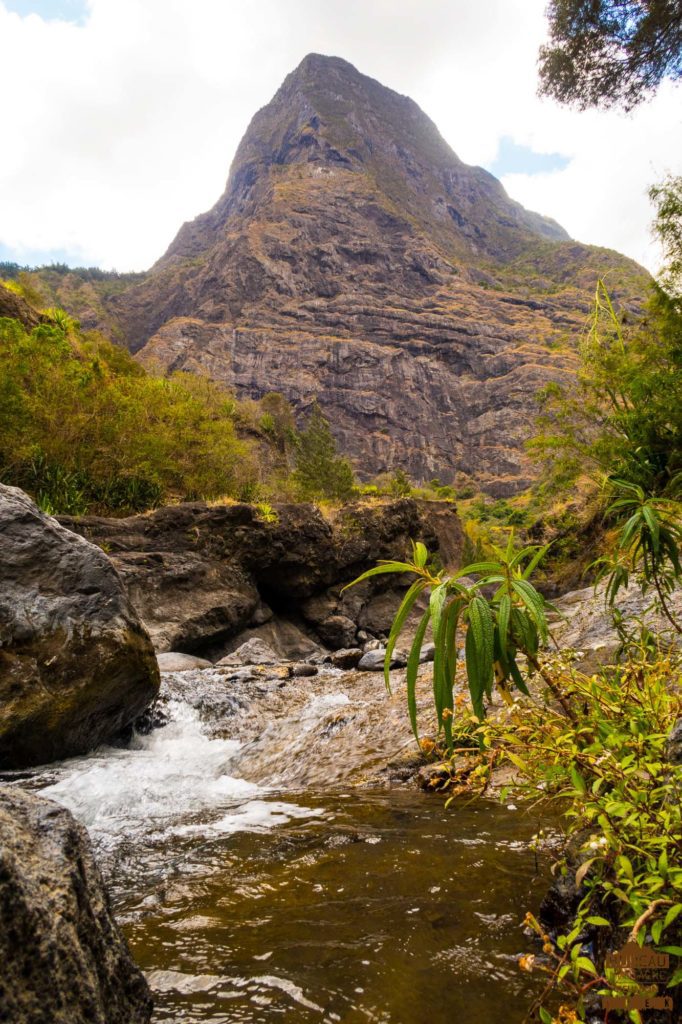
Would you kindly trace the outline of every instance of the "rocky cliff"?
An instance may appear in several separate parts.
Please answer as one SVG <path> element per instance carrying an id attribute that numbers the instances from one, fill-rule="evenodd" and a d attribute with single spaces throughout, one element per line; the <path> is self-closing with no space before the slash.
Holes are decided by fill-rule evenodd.
<path id="1" fill-rule="evenodd" d="M 157 650 L 195 653 L 216 660 L 242 642 L 256 636 L 266 639 L 283 658 L 304 657 L 322 644 L 334 648 L 353 645 L 358 628 L 379 636 L 389 629 L 407 582 L 382 575 L 342 594 L 342 587 L 381 559 L 403 559 L 411 553 L 410 541 L 420 539 L 447 564 L 460 564 L 464 535 L 454 506 L 449 503 L 402 499 L 388 502 L 349 504 L 326 519 L 314 505 L 278 504 L 266 520 L 255 506 L 235 503 L 222 505 L 183 504 L 124 519 L 89 517 L 61 520 L 71 529 L 105 548 L 124 581 L 130 601 L 145 623 Z"/>
<path id="2" fill-rule="evenodd" d="M 559 225 L 514 203 L 491 174 L 461 162 L 417 104 L 363 75 L 344 60 L 312 54 L 287 78 L 271 102 L 254 116 L 235 157 L 224 194 L 211 210 L 183 226 L 169 249 L 142 281 L 107 298 L 107 313 L 143 361 L 171 369 L 201 370 L 254 398 L 274 389 L 283 392 L 302 413 L 316 395 L 343 449 L 364 476 L 401 466 L 419 481 L 438 475 L 447 483 L 460 470 L 495 494 L 513 493 L 529 481 L 531 471 L 521 444 L 532 428 L 535 392 L 543 383 L 571 375 L 575 365 L 575 341 L 583 327 L 597 278 L 607 270 L 618 297 L 643 294 L 644 271 L 618 254 L 574 243 Z"/>

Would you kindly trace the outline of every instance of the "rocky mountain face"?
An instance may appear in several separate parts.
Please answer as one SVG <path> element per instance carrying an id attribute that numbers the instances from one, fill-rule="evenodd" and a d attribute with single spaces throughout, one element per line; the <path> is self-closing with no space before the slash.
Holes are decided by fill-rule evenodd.
<path id="1" fill-rule="evenodd" d="M 342 448 L 363 476 L 402 466 L 417 480 L 467 473 L 493 494 L 509 494 L 526 485 L 532 474 L 521 445 L 532 429 L 535 391 L 545 382 L 569 376 L 575 367 L 575 340 L 581 331 L 598 276 L 608 269 L 617 294 L 632 297 L 643 292 L 644 272 L 624 256 L 574 243 L 559 225 L 514 203 L 491 174 L 461 162 L 417 104 L 363 75 L 344 60 L 312 54 L 287 78 L 271 102 L 256 114 L 236 154 L 224 194 L 211 210 L 183 226 L 169 249 L 143 280 L 105 299 L 106 312 L 142 360 L 168 370 L 201 370 L 253 398 L 273 390 L 284 392 L 300 414 L 317 397 Z"/>

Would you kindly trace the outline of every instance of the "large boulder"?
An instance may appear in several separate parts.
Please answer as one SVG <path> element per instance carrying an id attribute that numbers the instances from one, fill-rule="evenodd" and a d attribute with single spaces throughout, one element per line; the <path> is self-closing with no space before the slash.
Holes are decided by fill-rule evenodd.
<path id="1" fill-rule="evenodd" d="M 577 653 L 577 661 L 581 671 L 589 674 L 617 661 L 622 647 L 622 641 L 615 628 L 611 611 L 605 600 L 605 582 L 597 586 L 569 592 L 553 602 L 558 614 L 552 615 L 552 638 L 558 649 L 574 649 Z M 631 623 L 636 633 L 641 623 L 658 636 L 662 643 L 678 647 L 680 638 L 673 631 L 669 622 L 655 606 L 653 592 L 643 595 L 636 582 L 632 582 L 618 593 L 616 604 L 626 622 Z M 669 602 L 676 618 L 682 618 L 682 591 L 678 588 L 670 597 Z"/>
<path id="2" fill-rule="evenodd" d="M 44 798 L 5 786 L 0 789 L 0 1006 L 0 1020 L 18 1024 L 148 1024 L 154 1006 L 145 978 L 133 961 L 125 941 L 112 916 L 109 902 L 86 832 L 66 809 Z"/>
<path id="3" fill-rule="evenodd" d="M 0 485 L 0 767 L 21 767 L 84 753 L 126 728 L 158 694 L 159 673 L 151 641 L 129 601 L 118 574 L 102 550 L 61 526 L 56 520 L 42 513 L 20 489 Z"/>

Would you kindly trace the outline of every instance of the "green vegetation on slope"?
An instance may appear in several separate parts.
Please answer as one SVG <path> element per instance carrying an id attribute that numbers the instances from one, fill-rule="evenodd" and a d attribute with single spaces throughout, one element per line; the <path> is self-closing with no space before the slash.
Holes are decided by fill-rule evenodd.
<path id="1" fill-rule="evenodd" d="M 107 341 L 98 332 L 82 332 L 63 309 L 42 310 L 43 322 L 31 330 L 14 317 L 0 317 L 0 481 L 27 489 L 44 510 L 54 514 L 125 513 L 145 510 L 173 501 L 230 499 L 346 500 L 356 494 L 351 464 L 339 457 L 327 422 L 316 404 L 308 425 L 299 436 L 289 404 L 280 394 L 268 394 L 259 402 L 237 400 L 232 394 L 202 375 L 178 372 L 164 378 L 149 373 L 124 349 Z"/>
<path id="2" fill-rule="evenodd" d="M 183 374 L 164 379 L 150 376 L 123 350 L 94 334 L 81 334 L 69 327 L 68 318 L 57 317 L 52 325 L 42 324 L 29 333 L 17 320 L 0 319 L 0 479 L 27 489 L 47 511 L 78 514 L 90 509 L 105 511 L 140 511 L 173 498 L 212 498 L 224 495 L 237 497 L 257 482 L 256 461 L 252 446 L 239 438 L 235 428 L 238 409 L 233 398 L 203 378 Z"/>

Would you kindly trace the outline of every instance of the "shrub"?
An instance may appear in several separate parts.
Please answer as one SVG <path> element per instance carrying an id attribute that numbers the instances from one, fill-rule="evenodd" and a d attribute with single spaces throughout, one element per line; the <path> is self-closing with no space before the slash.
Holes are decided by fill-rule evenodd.
<path id="1" fill-rule="evenodd" d="M 49 512 L 79 514 L 90 508 L 105 511 L 139 511 L 173 499 L 196 499 L 238 494 L 258 480 L 256 462 L 250 447 L 235 434 L 233 397 L 205 378 L 179 373 L 167 379 L 150 376 L 124 351 L 94 334 L 81 334 L 69 317 L 53 314 L 53 324 L 42 324 L 29 333 L 15 320 L 0 319 L 0 479 L 26 488 Z"/>

